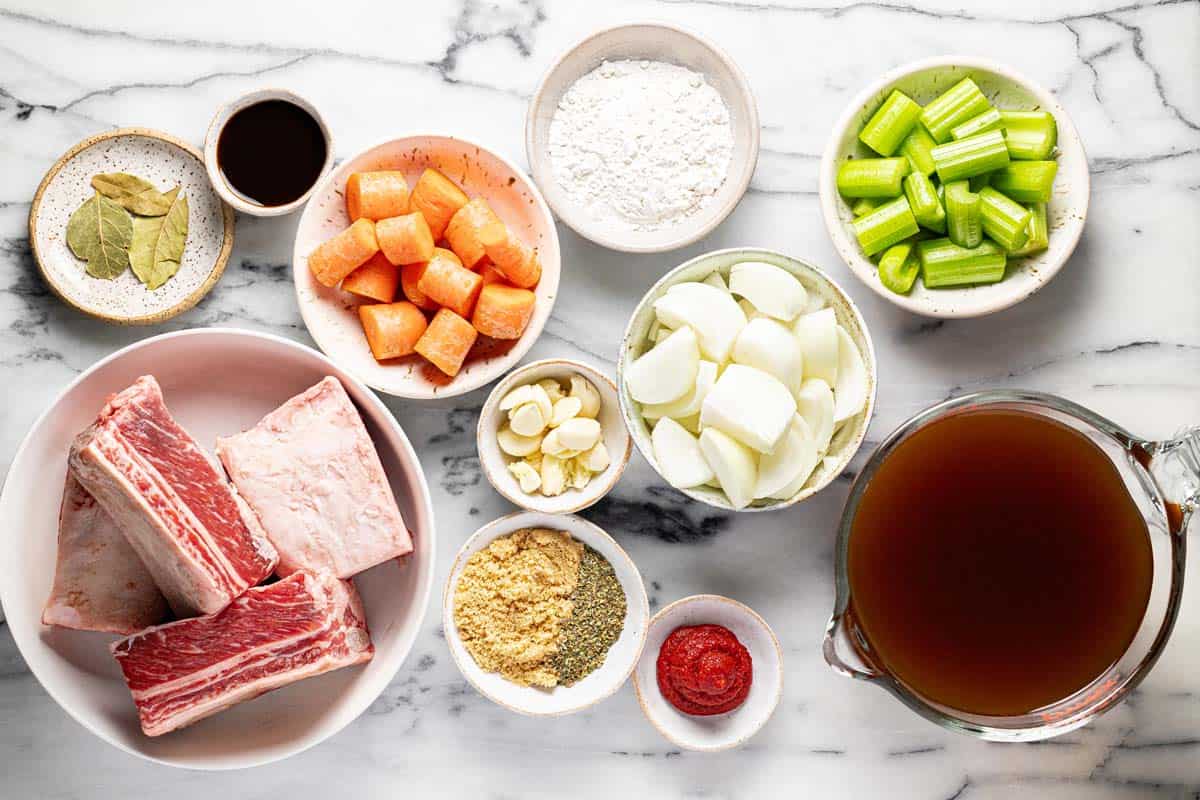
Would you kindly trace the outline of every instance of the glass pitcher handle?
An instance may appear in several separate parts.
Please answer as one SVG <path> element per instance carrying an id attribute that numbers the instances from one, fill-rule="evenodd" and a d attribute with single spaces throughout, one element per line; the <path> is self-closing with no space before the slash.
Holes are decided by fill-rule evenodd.
<path id="1" fill-rule="evenodd" d="M 1148 469 L 1168 502 L 1168 515 L 1173 533 L 1181 533 L 1186 529 L 1189 519 L 1200 505 L 1200 427 L 1193 427 L 1182 432 L 1172 439 L 1147 444 L 1146 448 L 1149 459 Z"/>
<path id="2" fill-rule="evenodd" d="M 828 623 L 823 643 L 823 655 L 830 667 L 843 676 L 868 681 L 874 681 L 884 677 L 882 673 L 864 660 L 851 640 L 848 625 L 847 613 L 843 612 L 833 616 Z"/>

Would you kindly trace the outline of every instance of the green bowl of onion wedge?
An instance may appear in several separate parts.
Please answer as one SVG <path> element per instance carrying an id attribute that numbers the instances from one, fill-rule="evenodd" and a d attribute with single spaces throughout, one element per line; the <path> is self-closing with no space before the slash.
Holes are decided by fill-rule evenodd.
<path id="1" fill-rule="evenodd" d="M 836 250 L 857 277 L 886 299 L 913 312 L 931 317 L 954 318 L 979 316 L 1007 308 L 1035 293 L 1059 271 L 1079 243 L 1089 204 L 1090 180 L 1084 148 L 1066 111 L 1048 91 L 1000 63 L 966 56 L 945 56 L 911 63 L 886 73 L 856 96 L 836 123 L 823 156 L 819 176 L 822 213 Z"/>

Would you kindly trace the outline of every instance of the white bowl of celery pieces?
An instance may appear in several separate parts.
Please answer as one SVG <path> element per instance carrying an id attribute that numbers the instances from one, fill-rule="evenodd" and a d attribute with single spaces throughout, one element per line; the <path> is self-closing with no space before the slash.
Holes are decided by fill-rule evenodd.
<path id="1" fill-rule="evenodd" d="M 1009 307 L 1037 292 L 1063 267 L 1078 243 L 1088 210 L 1090 181 L 1085 152 L 1070 117 L 1050 92 L 1005 66 L 987 59 L 948 56 L 913 62 L 886 73 L 854 98 L 834 127 L 822 159 L 819 182 L 822 212 L 834 246 L 851 270 L 872 290 L 896 305 L 925 316 L 949 318 L 981 316 Z"/>

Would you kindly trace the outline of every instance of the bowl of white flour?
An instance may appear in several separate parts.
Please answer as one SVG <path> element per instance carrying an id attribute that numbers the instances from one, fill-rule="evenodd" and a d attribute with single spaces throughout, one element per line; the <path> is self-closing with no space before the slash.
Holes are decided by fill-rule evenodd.
<path id="1" fill-rule="evenodd" d="M 571 48 L 548 70 L 531 102 L 526 123 L 526 149 L 532 175 L 557 217 L 580 235 L 614 250 L 644 253 L 669 251 L 697 241 L 725 219 L 744 195 L 756 166 L 759 147 L 759 119 L 753 94 L 743 73 L 724 52 L 699 36 L 667 24 L 640 23 L 601 30 Z"/>

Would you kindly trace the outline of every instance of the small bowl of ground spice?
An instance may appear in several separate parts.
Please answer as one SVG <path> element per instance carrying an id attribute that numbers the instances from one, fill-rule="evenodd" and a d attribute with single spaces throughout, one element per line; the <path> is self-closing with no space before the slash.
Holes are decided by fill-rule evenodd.
<path id="1" fill-rule="evenodd" d="M 517 713 L 540 716 L 559 716 L 586 709 L 616 692 L 630 676 L 641 654 L 649 625 L 649 604 L 640 573 L 623 549 L 603 530 L 580 517 L 520 511 L 491 522 L 474 533 L 460 549 L 445 585 L 442 620 L 450 652 L 463 675 L 483 696 Z"/>
<path id="2" fill-rule="evenodd" d="M 666 739 L 684 749 L 711 752 L 742 746 L 767 723 L 782 696 L 782 651 L 777 638 L 763 618 L 740 602 L 719 595 L 695 595 L 678 600 L 659 611 L 651 621 L 646 645 L 633 676 L 639 703 L 648 720 Z"/>

